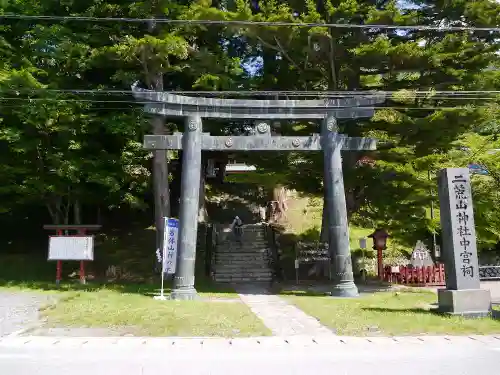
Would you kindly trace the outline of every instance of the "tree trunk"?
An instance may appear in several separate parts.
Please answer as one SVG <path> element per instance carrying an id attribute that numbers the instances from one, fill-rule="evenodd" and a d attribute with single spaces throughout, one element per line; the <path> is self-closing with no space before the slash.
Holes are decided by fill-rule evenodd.
<path id="1" fill-rule="evenodd" d="M 78 199 L 75 199 L 75 201 L 73 205 L 74 223 L 74 224 L 79 225 L 80 225 L 82 221 L 81 218 L 81 210 L 80 203 Z"/>
<path id="2" fill-rule="evenodd" d="M 323 193 L 323 199 L 322 220 L 321 224 L 320 241 L 322 242 L 328 242 L 328 220 L 327 209 L 325 193 Z"/>
<path id="3" fill-rule="evenodd" d="M 52 221 L 53 224 L 57 225 L 61 223 L 61 211 L 60 209 L 61 201 L 59 197 L 55 198 L 48 203 L 46 205 L 47 208 L 51 217 Z"/>
<path id="4" fill-rule="evenodd" d="M 164 233 L 163 218 L 170 216 L 170 199 L 169 192 L 168 171 L 167 150 L 155 150 L 153 154 L 153 184 L 154 196 L 155 216 L 156 238 L 156 245 L 157 249 L 162 249 Z M 159 92 L 163 92 L 163 75 L 159 67 L 152 66 L 147 68 L 144 72 L 147 84 L 153 90 Z M 166 132 L 163 116 L 154 116 L 151 120 L 151 126 L 154 135 L 164 135 Z M 159 32 L 156 23 L 153 21 L 148 24 L 148 31 L 153 35 Z M 144 63 L 147 67 L 149 54 L 145 49 L 143 58 L 145 59 Z M 153 13 L 158 13 L 160 9 L 152 9 Z"/>
<path id="5" fill-rule="evenodd" d="M 198 223 L 205 223 L 208 219 L 208 214 L 206 208 L 206 171 L 207 161 L 202 158 L 202 164 L 200 180 L 200 186 L 199 198 Z"/>
<path id="6" fill-rule="evenodd" d="M 170 215 L 170 204 L 167 155 L 166 150 L 154 150 L 153 167 L 153 185 L 154 195 L 155 217 L 155 224 L 157 236 L 156 244 L 158 249 L 162 249 L 163 233 L 163 218 Z M 163 117 L 159 116 L 155 116 L 151 121 L 154 135 L 161 135 L 165 134 L 165 130 Z"/>

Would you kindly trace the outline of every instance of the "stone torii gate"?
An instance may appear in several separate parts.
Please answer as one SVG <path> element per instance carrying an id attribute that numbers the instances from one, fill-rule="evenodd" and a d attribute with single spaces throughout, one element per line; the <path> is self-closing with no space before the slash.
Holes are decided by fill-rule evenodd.
<path id="1" fill-rule="evenodd" d="M 307 151 L 324 150 L 324 173 L 325 203 L 327 207 L 328 221 L 328 243 L 334 270 L 333 275 L 334 282 L 332 296 L 353 297 L 359 294 L 354 282 L 350 251 L 346 203 L 342 169 L 341 150 L 376 150 L 376 139 L 349 137 L 339 133 L 336 119 L 370 117 L 374 114 L 373 105 L 384 102 L 384 97 L 375 93 L 364 97 L 316 100 L 259 100 L 207 98 L 191 97 L 147 90 L 133 85 L 132 89 L 134 97 L 145 104 L 144 112 L 167 117 L 182 117 L 186 120 L 184 133 L 175 133 L 171 135 L 146 135 L 144 139 L 144 147 L 151 150 L 160 149 L 183 149 L 179 225 L 179 237 L 178 260 L 171 299 L 194 299 L 197 295 L 194 285 L 200 177 L 202 165 L 201 158 L 201 150 L 236 151 Z M 255 120 L 254 134 L 249 136 L 212 136 L 202 131 L 202 118 L 241 119 Z M 305 137 L 283 136 L 271 136 L 271 127 L 265 120 L 287 120 L 296 119 L 321 120 L 321 133 Z"/>

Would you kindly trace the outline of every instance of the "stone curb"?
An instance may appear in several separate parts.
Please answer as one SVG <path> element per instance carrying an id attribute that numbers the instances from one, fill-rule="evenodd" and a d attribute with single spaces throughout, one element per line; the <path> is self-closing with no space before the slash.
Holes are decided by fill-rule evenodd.
<path id="1" fill-rule="evenodd" d="M 36 336 L 7 336 L 0 339 L 0 347 L 50 347 L 54 346 L 61 347 L 69 346 L 88 347 L 96 345 L 104 345 L 116 347 L 167 347 L 178 348 L 187 346 L 192 347 L 251 347 L 288 347 L 337 346 L 360 346 L 367 347 L 375 345 L 380 345 L 396 347 L 400 344 L 407 345 L 444 345 L 451 344 L 493 346 L 500 348 L 500 335 L 494 335 L 441 336 L 411 336 L 389 337 L 360 337 L 324 335 L 314 336 L 276 336 L 241 338 L 188 337 L 58 337 Z"/>

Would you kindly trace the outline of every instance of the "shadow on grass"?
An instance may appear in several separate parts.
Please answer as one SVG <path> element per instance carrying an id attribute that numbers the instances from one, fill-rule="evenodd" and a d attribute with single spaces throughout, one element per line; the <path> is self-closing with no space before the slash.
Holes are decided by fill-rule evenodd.
<path id="1" fill-rule="evenodd" d="M 333 286 L 332 284 L 319 281 L 313 281 L 304 285 L 300 285 L 285 283 L 276 286 L 273 292 L 277 294 L 301 297 L 307 297 L 314 296 L 312 297 L 331 296 Z M 398 292 L 391 288 L 393 285 L 371 281 L 364 283 L 360 281 L 355 281 L 360 294 L 369 294 L 389 292 Z M 407 293 L 413 292 L 412 290 Z M 419 291 L 415 291 L 416 294 Z"/>
<path id="2" fill-rule="evenodd" d="M 432 309 L 418 308 L 390 308 L 368 307 L 362 307 L 361 309 L 365 311 L 377 312 L 382 313 L 398 313 L 396 314 L 405 313 L 409 313 L 428 314 L 442 316 L 446 316 L 446 315 L 439 311 L 435 309 L 431 308 Z"/>
<path id="3" fill-rule="evenodd" d="M 432 315 L 442 317 L 447 317 L 451 318 L 453 316 L 440 311 L 437 308 L 437 304 L 432 304 L 430 309 L 418 308 L 386 308 L 370 307 L 366 307 L 360 308 L 365 311 L 385 313 L 394 313 L 398 314 L 403 313 L 422 314 L 427 315 Z M 490 318 L 496 320 L 500 319 L 500 314 L 496 314 L 494 309 L 488 317 L 478 317 L 475 319 L 479 319 Z M 500 320 L 497 322 L 500 323 Z"/>
<path id="4" fill-rule="evenodd" d="M 306 291 L 296 290 L 287 290 L 285 291 L 280 291 L 279 294 L 285 296 L 310 297 L 323 297 L 328 296 L 327 292 Z"/>
<path id="5" fill-rule="evenodd" d="M 77 281 L 73 282 L 63 282 L 58 286 L 55 282 L 39 280 L 0 280 L 0 287 L 9 288 L 18 288 L 23 290 L 63 292 L 75 291 L 92 292 L 103 290 L 109 290 L 129 294 L 138 294 L 150 297 L 160 294 L 160 282 L 156 283 L 131 283 L 123 282 L 117 283 L 95 282 L 89 282 L 86 284 L 81 284 Z M 198 293 L 217 294 L 230 294 L 235 293 L 234 289 L 229 285 L 225 284 L 218 284 L 200 277 L 195 286 Z M 168 294 L 171 290 L 171 285 L 169 283 L 165 285 L 165 293 Z"/>

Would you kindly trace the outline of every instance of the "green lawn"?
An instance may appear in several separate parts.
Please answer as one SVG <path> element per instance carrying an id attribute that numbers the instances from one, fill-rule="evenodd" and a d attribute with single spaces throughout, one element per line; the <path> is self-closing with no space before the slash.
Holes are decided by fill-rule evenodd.
<path id="1" fill-rule="evenodd" d="M 14 291 L 21 293 L 48 293 L 59 302 L 41 307 L 41 315 L 48 320 L 42 329 L 51 328 L 93 328 L 108 329 L 114 332 L 129 333 L 138 336 L 208 336 L 235 337 L 262 336 L 272 334 L 239 298 L 235 291 L 228 286 L 199 281 L 196 286 L 200 297 L 200 301 L 154 301 L 153 296 L 159 294 L 158 285 L 142 284 L 93 284 L 81 285 L 77 283 L 64 283 L 57 289 L 54 283 L 34 282 L 0 282 L 0 289 Z M 165 295 L 169 295 L 170 289 L 166 288 Z"/>
<path id="2" fill-rule="evenodd" d="M 342 299 L 323 296 L 294 295 L 282 291 L 284 299 L 298 307 L 308 314 L 318 318 L 321 323 L 336 330 L 339 335 L 365 336 L 374 335 L 399 335 L 442 334 L 456 335 L 465 334 L 483 334 L 500 333 L 500 321 L 489 318 L 477 319 L 468 319 L 440 315 L 429 311 L 429 305 L 437 301 L 437 295 L 431 292 L 383 292 L 365 295 L 355 299 Z"/>
<path id="3" fill-rule="evenodd" d="M 125 293 L 111 289 L 101 289 L 93 291 L 84 291 L 64 292 L 64 297 L 56 304 L 42 310 L 42 314 L 47 320 L 46 327 L 102 328 L 127 330 L 135 335 L 162 336 L 214 336 L 233 337 L 270 335 L 269 331 L 257 317 L 240 301 L 235 302 L 209 301 L 202 298 L 208 295 L 201 294 L 202 299 L 198 301 L 158 301 L 149 296 L 141 294 Z"/>

